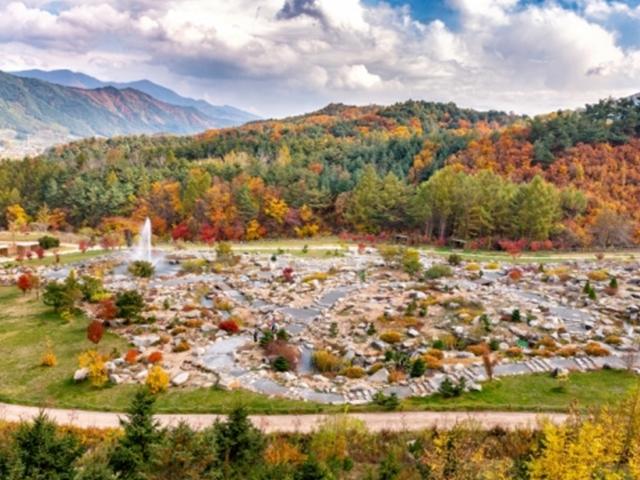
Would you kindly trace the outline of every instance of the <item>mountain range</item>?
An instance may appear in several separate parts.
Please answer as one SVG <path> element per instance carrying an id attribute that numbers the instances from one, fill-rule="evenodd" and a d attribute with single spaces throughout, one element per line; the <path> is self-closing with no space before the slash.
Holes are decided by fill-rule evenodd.
<path id="1" fill-rule="evenodd" d="M 47 71 L 34 69 L 22 71 L 9 72 L 14 75 L 27 78 L 33 78 L 64 86 L 88 89 L 94 89 L 108 87 L 114 87 L 118 89 L 124 89 L 131 88 L 147 94 L 161 101 L 174 105 L 195 108 L 212 119 L 214 127 L 221 127 L 236 126 L 251 121 L 260 119 L 257 116 L 229 105 L 213 105 L 203 100 L 199 100 L 182 96 L 167 88 L 148 80 L 142 80 L 130 82 L 115 82 L 103 81 L 85 74 L 68 70 L 57 70 Z"/>
<path id="2" fill-rule="evenodd" d="M 255 116 L 230 106 L 215 107 L 204 101 L 185 98 L 166 88 L 146 80 L 125 84 L 111 84 L 86 75 L 69 71 L 46 72 L 34 70 L 17 74 L 0 73 L 0 156 L 7 157 L 36 153 L 55 144 L 66 142 L 73 139 L 96 136 L 110 137 L 120 135 L 143 134 L 190 134 L 209 129 L 237 125 L 254 120 Z"/>

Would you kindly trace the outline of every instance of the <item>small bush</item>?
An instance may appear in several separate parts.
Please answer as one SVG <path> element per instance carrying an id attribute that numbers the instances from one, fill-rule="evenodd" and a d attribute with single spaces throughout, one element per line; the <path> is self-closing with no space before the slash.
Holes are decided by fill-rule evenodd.
<path id="1" fill-rule="evenodd" d="M 516 346 L 515 346 L 508 348 L 505 352 L 506 355 L 511 358 L 521 358 L 523 354 L 523 353 L 522 349 Z"/>
<path id="2" fill-rule="evenodd" d="M 566 358 L 575 356 L 578 352 L 578 348 L 574 346 L 567 345 L 560 348 L 556 353 L 558 355 Z"/>
<path id="3" fill-rule="evenodd" d="M 476 272 L 482 269 L 481 268 L 479 264 L 473 262 L 466 264 L 465 269 L 466 271 L 475 272 Z"/>
<path id="4" fill-rule="evenodd" d="M 394 384 L 392 383 L 397 383 L 402 381 L 406 379 L 406 375 L 403 371 L 398 369 L 393 369 L 395 370 L 390 371 L 388 378 L 388 382 Z"/>
<path id="5" fill-rule="evenodd" d="M 403 271 L 408 274 L 412 276 L 418 274 L 422 269 L 422 265 L 420 261 L 419 251 L 412 249 L 405 249 L 402 254 L 402 260 L 401 260 Z"/>
<path id="6" fill-rule="evenodd" d="M 414 378 L 417 378 L 423 376 L 427 369 L 427 365 L 425 361 L 421 358 L 417 358 L 413 363 L 411 367 L 410 376 Z"/>
<path id="7" fill-rule="evenodd" d="M 517 323 L 521 322 L 522 320 L 521 313 L 519 309 L 514 309 L 511 314 L 511 321 Z"/>
<path id="8" fill-rule="evenodd" d="M 153 394 L 157 394 L 163 392 L 167 390 L 169 386 L 169 376 L 167 372 L 161 367 L 155 364 L 149 371 L 145 383 L 149 390 Z"/>
<path id="9" fill-rule="evenodd" d="M 60 245 L 60 241 L 58 238 L 51 236 L 46 235 L 38 239 L 38 242 L 39 246 L 45 250 L 48 250 L 54 248 L 58 248 Z"/>
<path id="10" fill-rule="evenodd" d="M 272 367 L 275 371 L 280 372 L 285 372 L 290 370 L 290 366 L 289 362 L 286 358 L 282 356 L 277 356 L 272 362 Z"/>
<path id="11" fill-rule="evenodd" d="M 428 369 L 436 370 L 440 370 L 443 366 L 443 362 L 442 359 L 428 354 L 426 354 L 421 358 L 423 358 L 425 365 Z"/>
<path id="12" fill-rule="evenodd" d="M 154 351 L 149 355 L 147 359 L 149 363 L 153 364 L 157 364 L 162 362 L 163 358 L 163 356 L 162 352 L 158 351 Z"/>
<path id="13" fill-rule="evenodd" d="M 268 343 L 264 346 L 265 352 L 268 357 L 281 357 L 286 360 L 290 369 L 295 370 L 297 367 L 300 357 L 300 351 L 293 345 L 288 344 L 285 340 L 276 340 Z"/>
<path id="14" fill-rule="evenodd" d="M 549 350 L 556 350 L 558 347 L 556 342 L 551 336 L 547 335 L 543 336 L 538 342 L 538 346 L 541 347 L 543 346 Z"/>
<path id="15" fill-rule="evenodd" d="M 190 346 L 189 342 L 183 339 L 178 344 L 174 346 L 173 351 L 173 352 L 178 353 L 184 352 L 190 350 L 191 346 Z"/>
<path id="16" fill-rule="evenodd" d="M 327 351 L 322 350 L 314 353 L 312 359 L 313 364 L 318 371 L 324 373 L 339 372 L 341 365 L 341 361 L 338 357 L 331 353 Z"/>
<path id="17" fill-rule="evenodd" d="M 140 353 L 137 349 L 129 349 L 125 355 L 125 362 L 131 365 L 135 364 L 138 360 Z"/>
<path id="18" fill-rule="evenodd" d="M 345 377 L 352 379 L 358 379 L 364 377 L 366 373 L 364 369 L 358 366 L 350 366 L 345 369 L 342 373 Z"/>
<path id="19" fill-rule="evenodd" d="M 604 340 L 605 344 L 617 346 L 622 344 L 623 342 L 621 337 L 616 335 L 608 335 Z"/>
<path id="20" fill-rule="evenodd" d="M 49 339 L 47 342 L 45 351 L 41 358 L 41 366 L 48 367 L 53 367 L 57 365 L 57 358 L 53 349 L 52 343 Z"/>
<path id="21" fill-rule="evenodd" d="M 88 372 L 88 377 L 93 387 L 103 387 L 108 381 L 108 375 L 105 363 L 107 358 L 95 350 L 89 350 L 84 352 L 79 356 L 78 360 L 80 368 L 86 368 Z"/>
<path id="22" fill-rule="evenodd" d="M 239 332 L 240 329 L 238 325 L 235 320 L 231 319 L 229 319 L 219 323 L 219 328 L 224 331 L 228 333 L 234 334 Z"/>
<path id="23" fill-rule="evenodd" d="M 383 341 L 387 343 L 392 344 L 398 343 L 402 340 L 402 336 L 399 332 L 393 331 L 386 331 L 382 333 L 381 332 L 380 339 Z"/>
<path id="24" fill-rule="evenodd" d="M 496 262 L 490 262 L 486 264 L 484 268 L 487 270 L 496 270 L 500 268 L 500 265 Z"/>
<path id="25" fill-rule="evenodd" d="M 490 348 L 488 344 L 484 343 L 480 343 L 480 344 L 471 345 L 467 347 L 467 350 L 477 356 L 481 356 L 489 353 L 491 349 Z"/>
<path id="26" fill-rule="evenodd" d="M 101 340 L 104 334 L 104 325 L 102 321 L 94 320 L 88 325 L 87 330 L 87 339 L 93 343 L 98 344 Z"/>
<path id="27" fill-rule="evenodd" d="M 434 348 L 432 348 L 427 351 L 425 355 L 428 355 L 440 360 L 444 359 L 444 352 L 440 349 Z"/>
<path id="28" fill-rule="evenodd" d="M 458 266 L 460 265 L 462 261 L 462 257 L 455 253 L 453 253 L 449 255 L 447 260 L 448 260 L 449 265 L 454 266 Z"/>
<path id="29" fill-rule="evenodd" d="M 140 278 L 149 278 L 153 276 L 155 272 L 155 268 L 150 262 L 138 260 L 131 263 L 128 267 L 128 272 L 135 277 Z"/>
<path id="30" fill-rule="evenodd" d="M 322 282 L 326 281 L 329 277 L 329 274 L 325 272 L 316 272 L 318 273 L 313 273 L 308 275 L 303 278 L 302 282 L 305 283 L 310 283 L 314 281 L 318 281 Z"/>
<path id="31" fill-rule="evenodd" d="M 588 273 L 587 277 L 588 275 L 589 280 L 593 281 L 600 282 L 607 280 L 609 276 L 608 272 L 604 270 L 596 270 Z"/>
<path id="32" fill-rule="evenodd" d="M 594 342 L 589 342 L 584 348 L 585 353 L 590 356 L 594 356 L 599 357 L 606 356 L 610 355 L 610 351 L 598 343 Z"/>
<path id="33" fill-rule="evenodd" d="M 141 294 L 135 290 L 129 290 L 122 292 L 118 292 L 115 302 L 118 317 L 131 321 L 139 318 L 140 315 L 145 306 L 144 300 Z"/>
<path id="34" fill-rule="evenodd" d="M 452 274 L 452 269 L 447 265 L 437 264 L 432 266 L 424 272 L 424 276 L 425 280 L 433 280 L 445 277 L 450 277 Z"/>
<path id="35" fill-rule="evenodd" d="M 464 391 L 466 387 L 466 382 L 465 377 L 461 378 L 459 382 L 455 383 L 447 376 L 440 385 L 438 391 L 440 395 L 445 398 L 451 398 L 460 396 Z"/>
<path id="36" fill-rule="evenodd" d="M 184 261 L 181 265 L 181 271 L 188 274 L 201 274 L 205 272 L 208 268 L 208 261 L 201 259 L 192 259 Z"/>
<path id="37" fill-rule="evenodd" d="M 373 402 L 377 405 L 381 407 L 386 410 L 395 410 L 400 406 L 400 402 L 395 392 L 394 392 L 389 395 L 386 395 L 380 391 L 375 393 L 373 397 Z"/>
<path id="38" fill-rule="evenodd" d="M 517 282 L 521 280 L 523 276 L 522 270 L 515 268 L 509 271 L 508 275 L 509 279 L 513 282 Z"/>

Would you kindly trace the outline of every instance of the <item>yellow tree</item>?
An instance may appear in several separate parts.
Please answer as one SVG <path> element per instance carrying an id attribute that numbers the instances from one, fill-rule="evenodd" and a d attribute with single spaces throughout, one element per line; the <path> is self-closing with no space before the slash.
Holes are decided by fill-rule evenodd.
<path id="1" fill-rule="evenodd" d="M 15 204 L 10 206 L 6 208 L 6 216 L 9 228 L 9 229 L 14 235 L 14 242 L 15 240 L 15 233 L 25 228 L 29 222 L 29 218 L 22 206 L 19 204 Z"/>

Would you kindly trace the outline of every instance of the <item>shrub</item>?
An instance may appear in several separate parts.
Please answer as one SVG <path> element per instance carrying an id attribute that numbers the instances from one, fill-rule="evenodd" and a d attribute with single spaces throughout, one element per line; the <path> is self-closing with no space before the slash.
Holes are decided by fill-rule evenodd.
<path id="1" fill-rule="evenodd" d="M 480 270 L 481 268 L 479 264 L 477 263 L 471 262 L 466 265 L 465 268 L 466 271 L 475 272 Z"/>
<path id="2" fill-rule="evenodd" d="M 282 277 L 285 283 L 292 283 L 294 280 L 294 271 L 292 267 L 285 267 L 282 271 Z"/>
<path id="3" fill-rule="evenodd" d="M 353 379 L 358 379 L 363 377 L 366 373 L 364 369 L 358 366 L 349 366 L 351 367 L 347 367 L 343 372 L 343 375 L 348 378 Z"/>
<path id="4" fill-rule="evenodd" d="M 313 273 L 308 275 L 303 278 L 302 282 L 305 283 L 310 283 L 317 280 L 322 282 L 327 280 L 329 278 L 329 274 L 325 272 L 316 272 L 318 273 Z"/>
<path id="5" fill-rule="evenodd" d="M 45 351 L 41 358 L 41 366 L 48 367 L 53 367 L 57 365 L 57 358 L 54 351 L 53 352 L 53 347 L 51 341 L 47 339 Z"/>
<path id="6" fill-rule="evenodd" d="M 216 257 L 217 261 L 224 263 L 230 263 L 233 259 L 233 250 L 231 244 L 227 242 L 219 242 L 216 246 Z"/>
<path id="7" fill-rule="evenodd" d="M 268 343 L 264 347 L 266 355 L 270 357 L 283 357 L 288 363 L 290 369 L 296 369 L 299 361 L 300 355 L 298 348 L 293 345 L 288 344 L 285 340 L 276 340 Z"/>
<path id="8" fill-rule="evenodd" d="M 458 266 L 460 265 L 462 261 L 462 257 L 455 253 L 453 253 L 448 256 L 448 261 L 449 265 L 454 266 Z"/>
<path id="9" fill-rule="evenodd" d="M 93 320 L 87 327 L 87 339 L 93 343 L 98 344 L 101 340 L 104 334 L 104 326 L 103 322 L 97 320 Z"/>
<path id="10" fill-rule="evenodd" d="M 78 361 L 80 368 L 86 368 L 88 372 L 88 377 L 93 387 L 103 387 L 108 381 L 108 375 L 105 363 L 106 357 L 95 350 L 88 350 L 79 355 Z"/>
<path id="11" fill-rule="evenodd" d="M 264 457 L 267 464 L 272 465 L 296 465 L 302 463 L 306 457 L 297 447 L 282 437 L 276 437 L 270 442 L 265 451 Z"/>
<path id="12" fill-rule="evenodd" d="M 378 247 L 378 251 L 387 266 L 394 267 L 400 263 L 402 257 L 403 251 L 401 247 L 394 245 L 382 245 Z"/>
<path id="13" fill-rule="evenodd" d="M 158 351 L 153 351 L 147 358 L 148 362 L 152 364 L 157 364 L 162 362 L 163 360 L 163 356 L 162 352 Z"/>
<path id="14" fill-rule="evenodd" d="M 598 343 L 594 342 L 589 342 L 584 348 L 585 353 L 590 356 L 594 356 L 598 357 L 611 355 L 610 354 L 609 350 L 604 347 Z"/>
<path id="15" fill-rule="evenodd" d="M 522 279 L 523 275 L 522 270 L 516 268 L 509 270 L 508 276 L 511 281 L 516 282 L 520 281 Z"/>
<path id="16" fill-rule="evenodd" d="M 418 274 L 422 269 L 422 265 L 420 261 L 419 251 L 412 249 L 404 249 L 402 256 L 402 267 L 405 273 L 407 273 L 412 276 Z"/>
<path id="17" fill-rule="evenodd" d="M 184 352 L 190 350 L 191 346 L 187 340 L 182 339 L 178 344 L 173 347 L 173 352 L 178 353 Z"/>
<path id="18" fill-rule="evenodd" d="M 400 403 L 396 393 L 394 391 L 389 395 L 385 395 L 383 392 L 379 391 L 374 394 L 373 398 L 373 402 L 377 405 L 381 407 L 386 410 L 395 410 L 399 407 Z"/>
<path id="19" fill-rule="evenodd" d="M 588 276 L 589 280 L 599 282 L 607 280 L 609 276 L 608 272 L 604 270 L 596 270 L 588 273 L 587 277 Z"/>
<path id="20" fill-rule="evenodd" d="M 290 370 L 290 365 L 288 361 L 285 357 L 281 356 L 278 356 L 273 360 L 271 364 L 273 369 L 278 372 L 285 372 Z"/>
<path id="21" fill-rule="evenodd" d="M 467 350 L 477 356 L 481 356 L 490 352 L 490 348 L 488 344 L 484 343 L 478 343 L 480 344 L 471 345 L 467 347 Z"/>
<path id="22" fill-rule="evenodd" d="M 569 345 L 561 347 L 558 351 L 557 349 L 556 354 L 563 357 L 571 357 L 575 356 L 578 352 L 578 351 L 577 347 Z"/>
<path id="23" fill-rule="evenodd" d="M 438 391 L 440 395 L 445 398 L 451 398 L 460 396 L 464 391 L 466 387 L 466 381 L 463 376 L 459 381 L 455 383 L 447 376 L 440 385 Z"/>
<path id="24" fill-rule="evenodd" d="M 240 329 L 238 325 L 235 320 L 231 319 L 230 319 L 222 321 L 218 324 L 219 328 L 224 331 L 231 334 L 238 333 Z"/>
<path id="25" fill-rule="evenodd" d="M 71 313 L 75 311 L 77 302 L 82 298 L 82 293 L 79 284 L 76 279 L 75 275 L 73 272 L 62 282 L 48 282 L 42 297 L 45 305 L 53 307 L 56 312 L 66 312 Z"/>
<path id="26" fill-rule="evenodd" d="M 129 321 L 138 319 L 145 306 L 144 300 L 141 294 L 135 290 L 130 290 L 122 292 L 118 292 L 116 297 L 115 304 L 117 308 L 117 316 Z"/>
<path id="27" fill-rule="evenodd" d="M 135 364 L 138 360 L 140 353 L 137 349 L 129 349 L 125 355 L 125 362 L 131 365 Z"/>
<path id="28" fill-rule="evenodd" d="M 484 268 L 487 270 L 496 270 L 500 268 L 500 265 L 496 262 L 490 262 L 486 264 Z"/>
<path id="29" fill-rule="evenodd" d="M 128 268 L 128 272 L 135 277 L 142 278 L 149 278 L 153 276 L 155 272 L 155 267 L 151 263 L 147 261 L 138 260 L 129 264 Z"/>
<path id="30" fill-rule="evenodd" d="M 28 272 L 20 275 L 17 280 L 16 284 L 19 289 L 25 294 L 34 288 L 34 275 Z"/>
<path id="31" fill-rule="evenodd" d="M 169 375 L 163 368 L 158 365 L 154 365 L 149 371 L 145 383 L 151 393 L 155 395 L 159 393 L 164 392 L 168 389 L 169 385 Z"/>
<path id="32" fill-rule="evenodd" d="M 618 346 L 616 345 L 621 345 L 623 342 L 621 337 L 616 335 L 608 335 L 604 340 L 605 343 L 609 345 L 613 345 Z"/>
<path id="33" fill-rule="evenodd" d="M 444 352 L 440 349 L 434 348 L 432 348 L 427 351 L 425 355 L 428 355 L 440 360 L 444 359 Z"/>
<path id="34" fill-rule="evenodd" d="M 393 369 L 395 370 L 390 371 L 388 377 L 388 382 L 391 383 L 397 383 L 402 381 L 406 379 L 406 375 L 402 370 L 398 369 Z"/>
<path id="35" fill-rule="evenodd" d="M 426 363 L 425 362 L 422 358 L 417 358 L 413 363 L 411 367 L 410 376 L 414 378 L 420 377 L 423 376 L 426 371 L 427 367 Z"/>
<path id="36" fill-rule="evenodd" d="M 432 266 L 424 272 L 424 278 L 427 280 L 433 280 L 445 277 L 449 277 L 453 274 L 451 268 L 447 265 L 437 264 Z"/>
<path id="37" fill-rule="evenodd" d="M 107 298 L 100 301 L 96 314 L 97 317 L 103 320 L 111 320 L 117 317 L 118 312 L 118 308 L 112 298 Z"/>
<path id="38" fill-rule="evenodd" d="M 442 369 L 443 365 L 443 360 L 440 358 L 427 354 L 426 354 L 421 358 L 424 360 L 425 366 L 429 369 L 435 370 L 439 370 Z"/>
<path id="39" fill-rule="evenodd" d="M 523 354 L 523 353 L 522 349 L 516 346 L 515 346 L 508 348 L 505 352 L 506 355 L 511 358 L 521 358 Z"/>
<path id="40" fill-rule="evenodd" d="M 556 341 L 550 336 L 548 335 L 544 335 L 538 342 L 538 346 L 543 346 L 546 348 L 550 350 L 554 350 L 558 348 L 557 345 Z"/>
<path id="41" fill-rule="evenodd" d="M 60 241 L 58 238 L 51 236 L 46 235 L 38 239 L 38 242 L 39 246 L 45 250 L 48 250 L 54 248 L 58 248 L 60 245 Z"/>
<path id="42" fill-rule="evenodd" d="M 203 259 L 193 259 L 184 261 L 181 265 L 181 269 L 183 273 L 199 274 L 203 273 L 207 270 L 208 262 Z"/>
<path id="43" fill-rule="evenodd" d="M 399 332 L 393 331 L 386 331 L 382 333 L 381 332 L 380 339 L 383 341 L 387 343 L 392 344 L 398 343 L 402 340 L 402 336 Z"/>
<path id="44" fill-rule="evenodd" d="M 612 277 L 609 283 L 609 288 L 616 290 L 618 289 L 618 282 L 616 277 Z"/>
<path id="45" fill-rule="evenodd" d="M 312 360 L 313 364 L 317 370 L 323 373 L 327 373 L 336 372 L 340 370 L 341 364 L 341 360 L 335 355 L 325 350 L 321 350 L 313 353 Z"/>
<path id="46" fill-rule="evenodd" d="M 514 322 L 518 323 L 522 321 L 520 309 L 514 309 L 511 314 L 511 321 Z"/>

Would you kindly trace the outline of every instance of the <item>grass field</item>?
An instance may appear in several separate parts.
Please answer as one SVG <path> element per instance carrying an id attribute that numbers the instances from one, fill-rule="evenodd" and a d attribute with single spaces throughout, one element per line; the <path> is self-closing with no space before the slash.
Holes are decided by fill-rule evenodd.
<path id="1" fill-rule="evenodd" d="M 0 397 L 1 402 L 54 407 L 122 411 L 127 405 L 136 387 L 131 385 L 122 385 L 96 389 L 86 384 L 75 384 L 72 380 L 79 353 L 93 346 L 85 337 L 87 320 L 81 316 L 66 323 L 31 295 L 23 296 L 15 287 L 1 287 L 0 292 Z M 482 392 L 468 393 L 459 398 L 445 399 L 437 395 L 429 398 L 411 399 L 403 402 L 401 408 L 405 410 L 494 410 L 567 411 L 575 401 L 583 409 L 618 400 L 638 384 L 638 377 L 626 372 L 601 371 L 572 375 L 562 391 L 557 391 L 556 381 L 547 375 L 534 375 L 519 377 L 510 377 L 485 385 Z M 242 391 L 227 392 L 216 389 L 174 389 L 158 397 L 157 407 L 160 412 L 225 413 L 240 402 L 254 413 L 306 413 L 343 411 L 345 407 L 320 405 L 298 401 L 277 399 Z M 105 334 L 99 349 L 105 353 L 117 348 L 121 352 L 128 348 L 125 341 L 112 334 Z M 51 341 L 59 362 L 55 368 L 40 367 L 40 359 L 45 350 L 47 340 Z M 348 408 L 353 411 L 375 411 L 375 406 Z"/>

